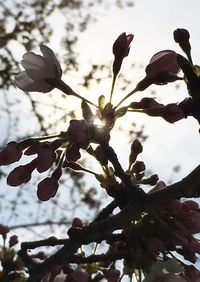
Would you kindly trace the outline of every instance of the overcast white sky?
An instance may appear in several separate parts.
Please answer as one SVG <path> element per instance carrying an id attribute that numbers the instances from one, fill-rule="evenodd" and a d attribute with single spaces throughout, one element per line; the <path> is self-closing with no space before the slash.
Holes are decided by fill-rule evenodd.
<path id="1" fill-rule="evenodd" d="M 172 49 L 181 53 L 181 51 L 173 39 L 173 31 L 177 28 L 184 28 L 188 29 L 191 35 L 192 52 L 193 60 L 196 64 L 200 64 L 200 26 L 199 22 L 200 14 L 200 0 L 135 0 L 135 4 L 133 8 L 119 9 L 114 7 L 104 11 L 96 11 L 99 16 L 98 21 L 89 26 L 87 30 L 80 35 L 78 48 L 80 48 L 82 64 L 87 62 L 91 58 L 93 62 L 100 63 L 107 62 L 113 58 L 112 51 L 112 45 L 117 36 L 124 31 L 128 33 L 134 33 L 134 38 L 129 56 L 125 61 L 122 69 L 123 72 L 133 76 L 133 85 L 129 86 L 126 93 L 122 93 L 116 89 L 115 99 L 119 100 L 118 95 L 121 97 L 134 88 L 136 82 L 143 78 L 144 72 L 144 68 L 131 70 L 127 67 L 133 63 L 137 66 L 142 63 L 145 68 L 153 54 L 161 50 L 168 49 Z M 138 114 L 133 114 L 131 117 L 129 114 L 128 120 L 122 120 L 122 127 L 125 123 L 130 129 L 128 121 L 138 122 L 140 124 L 145 124 L 145 133 L 149 134 L 149 139 L 144 145 L 144 151 L 139 160 L 144 160 L 148 169 L 152 169 L 154 173 L 158 173 L 161 179 L 165 181 L 169 180 L 172 175 L 172 168 L 178 165 L 182 166 L 180 173 L 174 176 L 173 181 L 178 180 L 187 174 L 200 163 L 200 135 L 198 132 L 200 126 L 193 118 L 183 120 L 173 125 L 167 123 L 158 118 L 144 117 Z M 156 91 L 159 101 L 161 98 L 163 103 L 177 102 L 183 100 L 187 95 L 186 89 L 182 86 L 179 91 L 175 90 L 174 85 L 161 87 L 153 86 L 150 88 Z M 129 149 L 127 142 L 127 136 L 115 131 L 113 136 L 112 143 L 119 154 L 120 160 L 124 166 L 126 166 Z M 96 102 L 99 95 L 109 93 L 110 81 L 94 89 L 89 92 L 87 98 L 91 95 L 97 94 L 93 98 Z M 62 16 L 55 20 L 55 26 L 58 35 L 61 30 Z M 143 94 L 136 94 L 132 100 L 141 98 L 150 94 L 148 90 Z M 57 44 L 51 46 L 57 54 L 58 53 Z M 18 52 L 20 59 L 23 53 Z M 82 94 L 87 94 L 88 91 L 84 90 Z"/>
<path id="2" fill-rule="evenodd" d="M 158 0 L 136 0 L 134 7 L 120 10 L 115 8 L 106 11 L 98 21 L 90 26 L 86 33 L 81 35 L 79 43 L 80 48 L 82 48 L 83 62 L 92 57 L 94 61 L 101 62 L 112 59 L 112 53 L 111 49 L 114 40 L 121 32 L 134 33 L 134 38 L 129 56 L 125 61 L 123 67 L 123 73 L 127 71 L 126 65 L 133 63 L 146 65 L 153 54 L 161 50 L 168 49 L 172 49 L 180 53 L 183 53 L 173 39 L 173 31 L 177 28 L 185 28 L 189 30 L 191 36 L 192 52 L 193 60 L 196 64 L 200 64 L 200 30 L 199 25 L 200 5 L 200 1 L 196 0 L 170 0 L 166 1 Z M 144 147 L 144 152 L 141 158 L 146 160 L 147 168 L 153 168 L 166 182 L 171 176 L 171 168 L 179 164 L 182 166 L 180 174 L 174 176 L 174 180 L 178 180 L 199 164 L 200 156 L 200 135 L 198 132 L 199 126 L 195 119 L 189 118 L 172 125 L 165 122 L 159 119 L 149 117 L 145 118 L 140 115 L 133 115 L 132 120 L 145 123 L 146 132 L 150 135 L 149 140 Z M 184 83 L 178 92 L 173 85 L 158 87 L 153 85 L 150 90 L 156 90 L 159 100 L 162 96 L 162 103 L 166 103 L 182 101 L 187 95 Z M 122 162 L 126 164 L 125 157 L 128 152 L 125 137 L 115 138 L 118 142 L 116 146 L 121 148 L 120 154 L 122 158 Z M 137 71 L 133 68 L 133 81 L 135 82 L 142 78 L 144 74 L 144 69 Z M 132 100 L 141 98 L 149 95 L 149 91 L 145 91 L 144 95 L 136 94 Z M 127 91 L 132 90 L 135 84 L 133 83 Z M 95 90 L 102 94 L 101 87 L 99 90 Z M 90 92 L 94 94 L 94 88 Z M 118 133 L 114 136 L 117 137 Z"/>
<path id="3" fill-rule="evenodd" d="M 173 41 L 173 31 L 177 28 L 184 28 L 188 29 L 191 35 L 192 52 L 193 60 L 196 64 L 200 64 L 200 30 L 199 26 L 200 4 L 200 0 L 170 0 L 166 1 L 158 0 L 135 0 L 135 6 L 130 8 L 120 9 L 115 7 L 105 10 L 99 9 L 95 11 L 98 21 L 88 26 L 87 30 L 80 35 L 78 45 L 81 55 L 81 64 L 88 63 L 88 60 L 92 59 L 93 63 L 101 63 L 111 61 L 113 57 L 112 50 L 112 45 L 114 41 L 121 32 L 134 33 L 134 40 L 133 40 L 129 57 L 125 59 L 122 70 L 124 74 L 133 78 L 133 84 L 129 86 L 125 93 L 119 92 L 120 79 L 116 87 L 116 92 L 114 95 L 114 100 L 118 101 L 133 88 L 138 81 L 143 78 L 145 65 L 147 65 L 152 55 L 161 50 L 168 49 L 172 49 L 181 53 L 179 46 Z M 182 169 L 175 179 L 179 179 L 199 164 L 200 150 L 199 144 L 200 140 L 200 135 L 198 132 L 199 126 L 195 120 L 191 118 L 179 122 L 173 125 L 168 124 L 164 121 L 158 118 L 144 117 L 143 115 L 133 114 L 129 119 L 140 124 L 145 123 L 145 132 L 150 136 L 144 148 L 144 152 L 141 158 L 145 160 L 147 164 L 147 168 L 151 168 L 163 178 L 163 180 L 168 180 L 171 176 L 171 168 L 181 163 Z M 173 85 L 159 87 L 154 85 L 150 89 L 156 91 L 156 97 L 164 103 L 177 102 L 182 101 L 187 95 L 184 85 L 177 91 Z M 92 88 L 91 91 L 82 89 L 81 95 L 85 95 L 96 102 L 100 94 L 109 95 L 111 81 L 106 81 L 96 88 Z M 60 15 L 56 14 L 52 17 L 53 23 L 56 30 L 54 39 L 49 46 L 53 48 L 56 53 L 59 53 L 57 38 L 62 31 L 62 20 L 66 15 Z M 118 138 L 119 133 L 116 131 L 114 140 L 118 142 L 115 146 L 119 149 L 122 163 L 126 165 L 126 158 L 128 153 L 127 138 L 123 135 Z M 149 96 L 149 90 L 142 93 L 137 93 L 131 100 L 139 100 L 145 96 Z M 144 68 L 135 68 L 130 70 L 129 66 L 134 62 L 137 67 L 142 63 Z M 24 50 L 18 51 L 18 55 L 20 59 Z M 71 77 L 66 77 L 67 83 Z M 76 89 L 76 84 L 71 86 Z"/>

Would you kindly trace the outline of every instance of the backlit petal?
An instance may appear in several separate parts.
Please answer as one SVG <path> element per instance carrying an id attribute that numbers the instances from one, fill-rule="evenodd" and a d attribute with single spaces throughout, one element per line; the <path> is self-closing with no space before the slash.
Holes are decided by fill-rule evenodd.
<path id="1" fill-rule="evenodd" d="M 57 59 L 54 53 L 50 48 L 45 45 L 41 45 L 40 48 L 41 51 L 44 57 L 48 62 L 50 64 L 54 64 L 56 67 L 58 73 L 58 77 L 61 78 L 62 74 L 62 70 L 60 64 Z"/>
<path id="2" fill-rule="evenodd" d="M 25 69 L 28 68 L 34 68 L 36 69 L 44 67 L 45 63 L 45 61 L 43 57 L 39 55 L 37 55 L 32 52 L 28 52 L 23 55 L 23 57 L 22 64 Z"/>
<path id="3" fill-rule="evenodd" d="M 34 91 L 39 92 L 43 92 L 45 93 L 50 91 L 54 88 L 51 85 L 45 82 L 41 81 L 36 82 L 29 77 L 25 71 L 22 72 L 15 76 L 15 82 L 16 86 L 22 90 L 31 92 Z"/>

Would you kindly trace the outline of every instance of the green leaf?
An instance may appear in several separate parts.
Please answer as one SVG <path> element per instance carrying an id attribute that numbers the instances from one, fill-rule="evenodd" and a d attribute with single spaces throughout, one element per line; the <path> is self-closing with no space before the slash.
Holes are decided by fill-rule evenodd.
<path id="1" fill-rule="evenodd" d="M 125 115 L 127 111 L 128 107 L 122 107 L 118 109 L 114 114 L 115 119 L 116 119 Z"/>
<path id="2" fill-rule="evenodd" d="M 101 95 L 98 100 L 98 104 L 100 111 L 104 109 L 105 103 L 105 96 L 103 95 Z"/>
<path id="3" fill-rule="evenodd" d="M 194 69 L 195 73 L 197 76 L 198 77 L 200 77 L 200 66 L 196 65 L 194 65 Z"/>
<path id="4" fill-rule="evenodd" d="M 114 176 L 115 175 L 115 171 L 114 171 L 113 167 L 109 166 L 108 169 L 109 174 L 110 176 Z"/>
<path id="5" fill-rule="evenodd" d="M 92 121 L 94 116 L 88 104 L 83 100 L 82 101 L 81 105 L 83 118 L 88 122 L 91 122 Z"/>

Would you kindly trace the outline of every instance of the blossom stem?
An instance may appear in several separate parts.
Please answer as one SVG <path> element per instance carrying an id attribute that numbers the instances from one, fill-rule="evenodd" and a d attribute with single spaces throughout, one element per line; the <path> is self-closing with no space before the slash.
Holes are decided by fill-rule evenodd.
<path id="1" fill-rule="evenodd" d="M 138 91 L 138 90 L 137 86 L 136 88 L 126 95 L 115 107 L 116 110 L 125 100 L 126 100 L 132 95 Z"/>
<path id="2" fill-rule="evenodd" d="M 55 87 L 57 88 L 63 92 L 67 95 L 71 95 L 76 97 L 82 100 L 83 100 L 88 103 L 96 107 L 97 109 L 98 107 L 98 106 L 94 104 L 94 103 L 79 95 L 78 93 L 74 92 L 72 88 L 66 84 L 61 80 L 60 80 L 56 82 Z"/>
<path id="3" fill-rule="evenodd" d="M 95 255 L 99 244 L 97 243 L 95 243 L 93 253 L 93 255 Z"/>
<path id="4" fill-rule="evenodd" d="M 129 109 L 126 111 L 131 112 L 144 113 L 146 113 L 142 110 L 144 109 Z"/>
<path id="5" fill-rule="evenodd" d="M 188 53 L 186 54 L 189 61 L 193 66 L 192 56 L 191 58 L 191 53 L 190 52 L 186 52 Z"/>
<path id="6" fill-rule="evenodd" d="M 83 97 L 78 94 L 74 92 L 73 93 L 72 95 L 82 100 L 83 100 L 88 103 L 92 105 L 97 108 L 98 108 L 98 106 L 92 102 Z"/>
<path id="7" fill-rule="evenodd" d="M 60 132 L 59 134 L 49 135 L 39 137 L 35 137 L 31 138 L 34 140 L 38 140 L 37 141 L 49 139 L 53 138 L 60 137 Z"/>
<path id="8" fill-rule="evenodd" d="M 117 75 L 114 74 L 113 76 L 111 90 L 110 94 L 110 98 L 109 102 L 111 103 L 114 90 L 116 80 L 117 76 Z"/>

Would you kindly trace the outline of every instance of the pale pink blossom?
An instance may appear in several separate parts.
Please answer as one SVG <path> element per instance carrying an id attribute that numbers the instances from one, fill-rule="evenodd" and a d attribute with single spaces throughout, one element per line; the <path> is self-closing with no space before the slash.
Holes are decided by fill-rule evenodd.
<path id="1" fill-rule="evenodd" d="M 29 91 L 48 92 L 52 90 L 55 86 L 54 84 L 61 79 L 62 74 L 62 70 L 60 65 L 53 51 L 48 47 L 44 45 L 40 45 L 40 49 L 43 55 L 43 56 L 30 52 L 25 53 L 21 62 L 21 63 L 25 70 L 21 72 L 15 76 L 15 84 L 21 89 L 25 91 Z"/>
<path id="2" fill-rule="evenodd" d="M 146 76 L 143 80 L 139 82 L 137 86 L 137 90 L 142 91 L 148 87 L 152 84 L 156 84 L 160 85 L 165 84 L 169 82 L 174 82 L 174 81 L 182 79 L 182 78 L 177 76 L 178 71 L 179 72 L 180 68 L 177 61 L 177 53 L 171 50 L 163 50 L 153 55 L 153 56 L 150 60 L 150 61 L 145 70 L 146 72 Z"/>

